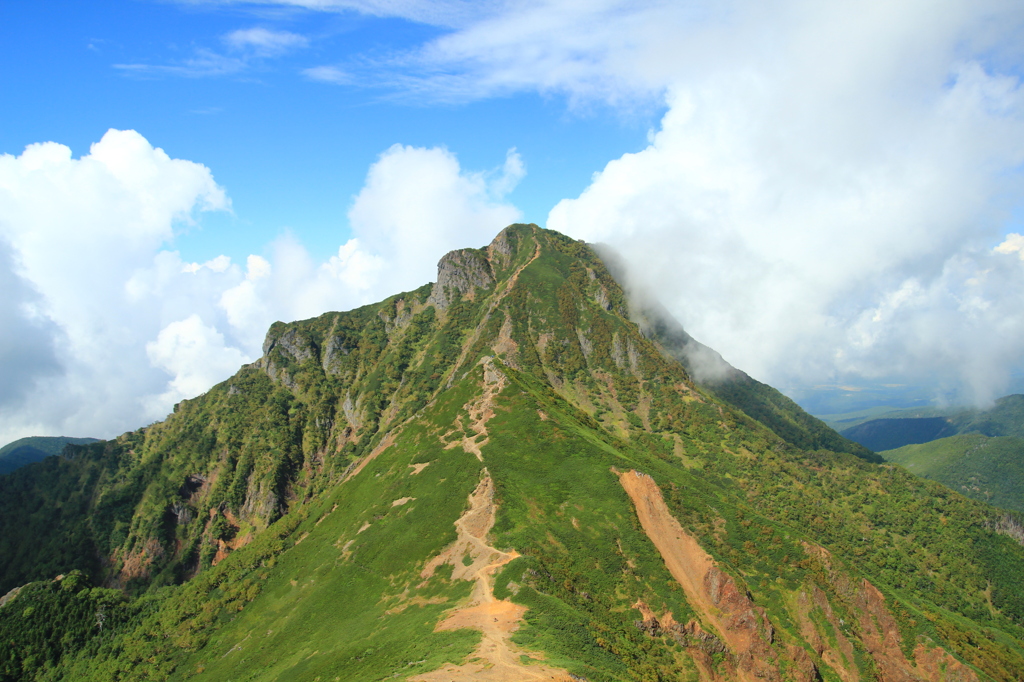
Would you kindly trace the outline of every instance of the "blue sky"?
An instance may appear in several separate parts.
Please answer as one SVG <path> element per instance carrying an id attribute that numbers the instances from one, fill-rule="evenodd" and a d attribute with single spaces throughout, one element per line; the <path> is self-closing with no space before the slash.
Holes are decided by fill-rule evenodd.
<path id="1" fill-rule="evenodd" d="M 572 106 L 558 93 L 523 92 L 496 97 L 448 101 L 412 94 L 369 77 L 350 86 L 314 80 L 302 72 L 317 67 L 380 58 L 407 51 L 443 33 L 442 29 L 401 18 L 373 17 L 354 11 L 327 12 L 272 6 L 133 1 L 122 3 L 5 3 L 0 31 L 4 44 L 3 90 L 20 105 L 6 110 L 0 136 L 0 151 L 17 155 L 31 142 L 58 141 L 80 156 L 110 128 L 136 130 L 172 156 L 207 165 L 231 196 L 235 215 L 209 215 L 201 220 L 206 229 L 191 229 L 173 241 L 186 259 L 204 261 L 223 253 L 238 259 L 259 251 L 285 227 L 296 231 L 315 256 L 327 257 L 348 233 L 346 212 L 376 157 L 395 143 L 423 147 L 447 146 L 467 169 L 488 170 L 502 163 L 508 148 L 516 147 L 530 170 L 511 197 L 529 221 L 541 222 L 561 198 L 578 195 L 607 160 L 642 148 L 665 106 L 654 97 L 627 111 L 594 101 Z M 242 47 L 230 42 L 233 33 L 260 30 L 271 36 L 295 36 L 279 48 Z"/>
<path id="2" fill-rule="evenodd" d="M 674 2 L 511 0 L 490 3 L 410 0 L 137 1 L 117 3 L 7 2 L 0 9 L 0 281 L 0 442 L 30 434 L 113 435 L 163 417 L 176 401 L 199 394 L 258 356 L 267 325 L 373 301 L 433 279 L 436 260 L 448 249 L 486 244 L 507 222 L 525 220 L 618 248 L 630 267 L 630 286 L 652 289 L 690 332 L 752 375 L 782 388 L 810 405 L 856 404 L 857 395 L 890 396 L 894 401 L 985 402 L 1016 388 L 1024 360 L 1024 169 L 1023 6 L 1004 0 L 928 2 L 753 0 Z"/>

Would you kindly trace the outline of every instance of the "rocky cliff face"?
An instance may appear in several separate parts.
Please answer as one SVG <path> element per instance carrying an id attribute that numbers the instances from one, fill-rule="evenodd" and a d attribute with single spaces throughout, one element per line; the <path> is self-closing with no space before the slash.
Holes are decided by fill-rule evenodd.
<path id="1" fill-rule="evenodd" d="M 568 680 L 885 680 L 1013 680 L 1024 676 L 1015 576 L 1024 575 L 1024 550 L 1006 536 L 1001 514 L 888 467 L 868 463 L 851 444 L 825 432 L 775 391 L 732 369 L 728 390 L 704 385 L 671 345 L 685 332 L 638 321 L 622 288 L 590 246 L 533 226 L 507 227 L 486 249 L 453 251 L 438 264 L 438 281 L 356 310 L 271 327 L 260 360 L 200 398 L 183 402 L 172 418 L 70 459 L 50 487 L 73 490 L 85 513 L 66 504 L 51 516 L 63 534 L 85 531 L 110 562 L 95 572 L 98 581 L 115 574 L 134 586 L 167 585 L 140 619 L 103 632 L 103 645 L 56 661 L 49 679 L 333 679 L 533 679 L 542 674 Z M 17 556 L 16 522 L 0 519 L 3 556 Z M 21 509 L 53 507 L 20 481 Z M 0 610 L 0 629 L 14 613 L 9 605 Z"/>
<path id="2" fill-rule="evenodd" d="M 487 289 L 493 286 L 494 280 L 490 263 L 486 255 L 477 250 L 463 249 L 448 253 L 438 262 L 438 275 L 430 296 L 430 302 L 442 310 L 446 309 L 456 297 L 473 297 L 477 288 Z"/>

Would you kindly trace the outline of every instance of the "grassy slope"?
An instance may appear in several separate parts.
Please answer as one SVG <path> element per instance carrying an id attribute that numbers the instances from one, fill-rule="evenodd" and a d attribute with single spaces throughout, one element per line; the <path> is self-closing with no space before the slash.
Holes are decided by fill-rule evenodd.
<path id="1" fill-rule="evenodd" d="M 1024 437 L 1024 395 L 1015 394 L 998 399 L 993 407 L 982 411 L 969 411 L 953 417 L 953 421 L 959 433 L 979 433 L 989 436 L 1007 436 Z"/>
<path id="2" fill-rule="evenodd" d="M 443 611 L 470 592 L 468 582 L 452 583 L 440 572 L 426 586 L 418 587 L 421 565 L 455 538 L 453 523 L 463 510 L 466 498 L 479 479 L 481 464 L 461 450 L 445 452 L 422 424 L 407 429 L 397 443 L 350 483 L 310 507 L 306 520 L 291 537 L 302 542 L 283 554 L 267 578 L 259 600 L 242 612 L 181 666 L 179 677 L 200 680 L 275 680 L 284 675 L 306 679 L 374 680 L 395 673 L 408 674 L 435 669 L 447 661 L 458 661 L 470 652 L 477 638 L 471 631 L 432 632 Z M 431 462 L 420 474 L 410 475 L 409 463 Z M 391 501 L 404 497 L 417 498 L 404 506 L 392 507 Z M 417 597 L 439 603 L 415 605 Z M 399 614 L 387 612 L 405 606 Z"/>
<path id="3" fill-rule="evenodd" d="M 1024 512 L 1024 439 L 1011 436 L 990 437 L 977 433 L 968 433 L 915 445 L 910 445 L 881 453 L 887 460 L 900 465 L 916 475 L 937 481 L 969 497 L 1003 508 Z"/>
<path id="4" fill-rule="evenodd" d="M 444 451 L 437 439 L 428 436 L 425 425 L 411 425 L 387 452 L 367 466 L 357 478 L 308 504 L 270 529 L 282 528 L 282 548 L 270 557 L 254 544 L 231 555 L 209 573 L 222 573 L 202 599 L 222 591 L 218 584 L 250 582 L 250 592 L 204 619 L 187 611 L 194 594 L 173 594 L 161 606 L 162 617 L 143 622 L 99 656 L 110 656 L 107 666 L 98 666 L 94 657 L 80 659 L 60 674 L 76 679 L 110 679 L 112 672 L 126 679 L 162 679 L 161 673 L 176 671 L 176 677 L 214 680 L 277 679 L 282 675 L 350 680 L 379 679 L 384 671 L 416 672 L 434 669 L 447 660 L 459 660 L 470 651 L 476 638 L 469 632 L 431 633 L 442 611 L 469 592 L 469 583 L 450 583 L 442 571 L 425 587 L 417 588 L 419 567 L 455 537 L 452 523 L 464 509 L 466 497 L 478 481 L 481 464 L 462 450 Z M 174 611 L 185 617 L 171 617 L 177 641 L 160 653 L 154 666 L 137 666 L 138 659 L 154 656 L 147 632 L 163 630 Z M 431 462 L 419 475 L 410 475 L 409 463 Z M 392 500 L 409 496 L 417 499 L 400 507 L 391 507 Z M 452 391 L 446 402 L 461 404 L 462 392 Z M 436 604 L 414 605 L 413 598 L 436 599 Z M 440 405 L 437 417 L 450 415 L 449 405 Z M 384 613 L 404 604 L 408 607 L 394 615 Z"/>
<path id="5" fill-rule="evenodd" d="M 777 605 L 777 620 L 793 639 L 799 638 L 793 626 L 787 628 L 784 605 L 811 571 L 792 569 L 785 589 L 772 587 L 779 575 L 778 567 L 798 564 L 803 556 L 795 526 L 816 525 L 834 548 L 847 553 L 852 540 L 841 521 L 835 525 L 819 516 L 820 506 L 837 483 L 848 498 L 837 505 L 858 519 L 854 532 L 865 533 L 865 526 L 881 525 L 888 542 L 913 535 L 921 521 L 897 521 L 892 506 L 862 509 L 862 498 L 885 486 L 910 497 L 921 494 L 913 480 L 887 469 L 866 477 L 872 467 L 847 458 L 815 462 L 835 472 L 825 479 L 804 476 L 804 490 L 786 505 L 764 504 L 764 510 L 775 514 L 784 505 L 792 523 L 768 520 L 737 497 L 729 478 L 747 476 L 746 487 L 780 496 L 787 493 L 776 479 L 781 469 L 790 476 L 808 471 L 806 463 L 787 462 L 785 457 L 753 467 L 747 458 L 736 458 L 720 447 L 698 448 L 691 459 L 710 469 L 699 478 L 673 464 L 665 446 L 661 458 L 651 458 L 658 448 L 640 450 L 591 430 L 585 417 L 535 385 L 531 395 L 540 400 L 550 421 L 543 422 L 525 397 L 509 397 L 517 402 L 493 420 L 492 443 L 484 449 L 505 505 L 497 530 L 499 546 L 511 546 L 529 554 L 508 566 L 496 583 L 523 581 L 530 567 L 561 591 L 541 581 L 522 589 L 515 598 L 532 607 L 519 642 L 546 650 L 553 661 L 594 679 L 614 678 L 623 663 L 606 660 L 608 652 L 596 645 L 595 629 L 608 628 L 633 645 L 651 665 L 671 669 L 672 663 L 644 650 L 645 639 L 628 636 L 628 605 L 640 594 L 653 603 L 670 607 L 681 620 L 689 612 L 642 535 L 624 533 L 631 516 L 626 498 L 607 471 L 614 462 L 660 471 L 677 491 L 685 487 L 691 494 L 674 496 L 675 501 L 704 532 L 704 539 L 722 559 L 761 579 L 752 586 L 765 603 Z M 941 592 L 950 592 L 953 583 L 978 570 L 952 558 L 963 550 L 933 531 L 920 565 L 946 562 L 949 577 L 938 576 Z M 882 565 L 895 561 L 888 577 L 894 589 L 919 589 L 906 578 L 917 573 L 913 560 L 902 569 L 911 552 L 869 558 L 862 567 L 877 576 Z M 715 524 L 708 511 L 711 504 L 719 514 L 725 513 L 730 534 L 724 542 L 710 530 Z M 908 616 L 907 627 L 939 637 L 917 608 L 918 620 Z M 747 446 L 768 453 L 764 436 L 745 429 Z M 529 281 L 530 291 L 542 290 L 551 272 L 538 268 L 535 281 Z M 580 593 L 619 597 L 600 609 Z M 965 520 L 978 510 L 956 507 L 943 510 Z M 927 519 L 938 511 L 918 505 L 919 514 Z M 641 568 L 622 573 L 627 558 Z M 772 541 L 761 551 L 750 551 L 763 543 L 767 532 Z M 587 530 L 584 535 L 574 528 L 573 517 Z M 624 615 L 601 622 L 615 611 Z M 975 610 L 984 608 L 979 596 Z M 932 618 L 940 619 L 931 605 Z M 956 597 L 946 602 L 956 607 Z"/>
<path id="6" fill-rule="evenodd" d="M 799 592 L 817 586 L 832 595 L 833 608 L 853 622 L 855 611 L 806 557 L 801 543 L 812 539 L 790 524 L 769 518 L 725 485 L 718 485 L 675 463 L 670 455 L 593 431 L 575 408 L 524 376 L 503 394 L 502 408 L 489 425 L 492 441 L 484 448 L 485 462 L 497 482 L 500 510 L 495 546 L 514 547 L 525 554 L 497 576 L 498 597 L 509 596 L 508 584 L 520 584 L 513 599 L 528 606 L 527 624 L 515 638 L 523 647 L 546 652 L 548 661 L 594 681 L 691 674 L 692 665 L 678 659 L 672 641 L 647 639 L 632 626 L 638 614 L 630 608 L 638 598 L 683 622 L 694 614 L 635 521 L 628 501 L 609 467 L 636 467 L 651 473 L 667 487 L 678 512 L 727 569 L 742 577 L 758 603 L 768 606 L 781 642 L 802 642 L 791 606 Z M 410 607 L 397 616 L 383 614 L 399 601 L 377 597 L 402 593 L 421 564 L 449 540 L 451 527 L 481 466 L 458 450 L 440 451 L 422 429 L 413 429 L 340 491 L 311 509 L 291 539 L 312 533 L 279 558 L 258 598 L 180 665 L 180 674 L 190 675 L 202 668 L 209 679 L 279 679 L 282 674 L 365 679 L 437 667 L 449 652 L 454 660 L 470 649 L 477 636 L 461 631 L 462 639 L 427 639 L 444 606 Z M 907 598 L 903 621 L 910 641 L 916 634 L 941 640 L 940 628 L 951 623 L 970 632 L 972 626 L 926 599 L 905 597 L 910 585 L 889 593 Z M 886 469 L 865 478 L 857 460 L 843 456 L 822 463 L 844 478 L 849 495 L 859 496 L 858 483 L 871 488 L 884 482 L 896 493 L 915 495 L 915 479 Z M 375 547 L 374 530 L 390 543 L 383 519 L 360 535 L 352 535 L 375 511 L 409 526 L 410 534 L 449 532 L 424 546 L 403 545 L 399 559 Z M 699 459 L 724 471 L 753 473 L 747 461 L 716 447 Z M 365 551 L 374 558 L 359 567 L 339 559 L 341 546 L 354 536 L 363 544 L 352 545 L 354 562 Z M 468 586 L 448 585 L 408 593 L 457 599 Z M 955 524 L 973 513 L 971 505 L 943 508 Z M 418 499 L 396 512 L 388 511 L 388 500 L 408 495 Z M 438 496 L 454 503 L 439 514 L 423 513 Z M 412 461 L 431 461 L 418 480 L 406 473 Z M 919 506 L 915 528 L 930 522 L 938 512 Z M 843 570 L 878 575 L 866 559 Z M 456 470 L 463 474 L 461 491 L 445 489 Z M 874 669 L 865 656 L 852 663 L 866 676 Z M 836 480 L 806 480 L 807 485 L 825 490 Z M 318 526 L 314 522 L 336 502 L 340 506 Z M 805 490 L 810 509 L 821 491 Z M 826 679 L 837 679 L 828 667 L 818 662 Z M 614 640 L 615 654 L 597 643 Z M 369 506 L 343 505 L 349 496 Z M 382 567 L 373 560 L 382 555 L 393 561 Z M 408 645 L 410 640 L 424 640 L 428 649 Z M 360 637 L 338 638 L 337 632 L 360 633 Z M 830 547 L 842 546 L 838 530 Z M 402 445 L 415 444 L 415 455 Z M 954 563 L 939 553 L 936 560 Z"/>
<path id="7" fill-rule="evenodd" d="M 919 641 L 936 641 L 996 679 L 1018 679 L 1023 672 L 1024 548 L 989 529 L 994 510 L 891 466 L 879 466 L 845 453 L 805 450 L 693 385 L 679 364 L 667 359 L 625 319 L 621 292 L 587 248 L 558 235 L 525 227 L 514 230 L 512 254 L 495 267 L 500 280 L 528 262 L 539 242 L 544 255 L 519 273 L 519 284 L 492 311 L 485 296 L 453 305 L 444 320 L 387 329 L 399 313 L 397 298 L 368 309 L 274 328 L 273 339 L 295 330 L 322 352 L 331 334 L 340 334 L 348 345 L 337 374 L 325 373 L 319 356 L 268 354 L 283 373 L 270 386 L 264 372 L 251 369 L 182 408 L 168 423 L 117 445 L 134 463 L 151 462 L 157 481 L 176 482 L 212 457 L 218 477 L 194 506 L 198 521 L 170 528 L 170 541 L 195 539 L 209 549 L 211 509 L 236 509 L 261 499 L 260 481 L 281 483 L 291 507 L 249 544 L 180 586 L 149 590 L 131 621 L 42 676 L 51 679 L 342 679 L 377 679 L 427 670 L 466 655 L 480 636 L 470 631 L 432 632 L 443 611 L 469 593 L 469 583 L 446 581 L 444 571 L 419 588 L 419 568 L 454 537 L 453 525 L 480 475 L 481 463 L 459 448 L 443 450 L 439 439 L 479 389 L 483 373 L 475 360 L 493 353 L 499 329 L 507 322 L 516 346 L 501 346 L 518 367 L 497 403 L 483 462 L 494 476 L 499 513 L 492 544 L 522 553 L 494 580 L 498 592 L 530 607 L 516 641 L 547 654 L 548 661 L 593 680 L 687 679 L 695 673 L 690 657 L 668 636 L 647 637 L 635 627 L 637 598 L 683 622 L 694 614 L 641 528 L 610 467 L 637 468 L 653 475 L 684 527 L 766 608 L 778 636 L 773 651 L 784 659 L 789 644 L 805 650 L 828 680 L 839 679 L 802 636 L 795 605 L 800 594 L 821 591 L 857 646 L 848 664 L 867 678 L 876 670 L 860 639 L 855 586 L 865 577 L 884 590 L 908 651 Z M 411 416 L 393 444 L 347 483 L 342 472 Z M 139 508 L 161 513 L 175 496 L 147 486 Z M 347 398 L 363 408 L 360 427 L 347 421 L 339 404 Z M 811 612 L 826 642 L 840 635 L 823 612 Z M 824 545 L 834 557 L 828 567 L 807 552 L 812 543 Z M 420 475 L 410 475 L 409 463 L 430 461 Z M 230 401 L 246 401 L 250 411 L 241 417 Z M 5 607 L 0 619 L 28 618 Z M 390 504 L 401 497 L 417 498 L 402 507 Z"/>

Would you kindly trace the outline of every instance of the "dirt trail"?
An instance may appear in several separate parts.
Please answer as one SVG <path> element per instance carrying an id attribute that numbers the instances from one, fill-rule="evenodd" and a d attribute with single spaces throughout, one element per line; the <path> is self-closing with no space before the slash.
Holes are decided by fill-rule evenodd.
<path id="1" fill-rule="evenodd" d="M 459 369 L 465 360 L 469 350 L 473 348 L 494 311 L 497 307 L 511 291 L 517 283 L 520 273 L 540 256 L 541 250 L 540 242 L 534 237 L 536 247 L 533 256 L 525 263 L 517 268 L 508 279 L 505 287 L 498 293 L 494 297 L 489 304 L 486 312 L 477 326 L 464 344 L 456 361 L 447 383 L 447 387 L 451 386 L 455 380 Z"/>
<path id="2" fill-rule="evenodd" d="M 470 420 L 469 429 L 473 434 L 452 441 L 446 440 L 454 434 L 465 431 L 462 416 L 458 416 L 455 421 L 455 428 L 443 435 L 441 439 L 445 444 L 445 450 L 460 446 L 467 452 L 474 454 L 478 460 L 483 461 L 481 449 L 489 440 L 486 424 L 494 415 L 494 399 L 503 390 L 507 383 L 507 377 L 494 364 L 492 358 L 488 357 L 482 360 L 484 366 L 483 389 L 480 395 L 466 403 L 464 407 Z"/>
<path id="3" fill-rule="evenodd" d="M 519 556 L 515 551 L 503 552 L 487 544 L 486 537 L 494 524 L 496 508 L 493 501 L 494 487 L 489 473 L 484 469 L 483 478 L 469 498 L 470 508 L 455 523 L 458 534 L 456 541 L 426 565 L 421 573 L 422 578 L 429 579 L 437 568 L 445 564 L 454 565 L 453 578 L 476 581 L 468 604 L 450 613 L 435 629 L 442 630 L 469 628 L 480 629 L 483 634 L 481 642 L 465 664 L 457 666 L 448 664 L 439 669 L 409 679 L 421 682 L 525 682 L 537 680 L 568 682 L 571 678 L 563 671 L 541 664 L 523 665 L 519 656 L 531 654 L 522 651 L 510 641 L 510 636 L 518 627 L 526 608 L 506 600 L 496 600 L 493 594 L 492 577 L 499 568 Z M 468 555 L 472 563 L 466 567 L 462 558 Z"/>
<path id="4" fill-rule="evenodd" d="M 711 625 L 732 653 L 735 668 L 729 678 L 753 682 L 765 679 L 779 679 L 778 672 L 769 661 L 777 655 L 770 646 L 772 629 L 762 609 L 758 607 L 739 589 L 732 578 L 718 569 L 714 561 L 672 516 L 655 481 L 649 476 L 636 471 L 616 472 L 622 485 L 632 500 L 641 525 L 661 555 L 671 573 L 683 588 L 688 601 L 706 624 Z"/>

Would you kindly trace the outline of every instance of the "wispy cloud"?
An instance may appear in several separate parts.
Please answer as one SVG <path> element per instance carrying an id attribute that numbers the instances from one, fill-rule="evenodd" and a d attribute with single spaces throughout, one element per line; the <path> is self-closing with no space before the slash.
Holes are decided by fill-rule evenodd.
<path id="1" fill-rule="evenodd" d="M 281 57 L 290 52 L 309 46 L 308 37 L 293 32 L 273 30 L 261 27 L 234 30 L 220 37 L 230 55 L 205 47 L 196 48 L 192 56 L 185 59 L 168 63 L 130 63 L 114 64 L 115 68 L 125 73 L 141 77 L 174 76 L 194 78 L 227 76 L 241 73 L 266 60 Z"/>
<path id="2" fill-rule="evenodd" d="M 463 12 L 457 22 L 433 22 L 419 17 L 412 7 L 403 6 L 401 16 L 410 20 L 451 28 L 440 36 L 420 44 L 382 54 L 360 55 L 321 69 L 334 68 L 347 74 L 346 80 L 320 79 L 345 85 L 353 84 L 388 91 L 391 98 L 430 103 L 461 103 L 525 92 L 566 94 L 573 105 L 587 101 L 605 101 L 617 107 L 635 108 L 661 102 L 665 92 L 679 75 L 716 52 L 707 37 L 689 41 L 728 12 L 713 5 L 698 10 L 682 3 L 604 1 L 583 4 L 572 0 L 543 0 L 530 2 L 481 5 L 476 12 Z M 369 3 L 378 11 L 392 6 L 387 3 Z"/>
<path id="3" fill-rule="evenodd" d="M 176 62 L 168 64 L 154 64 L 138 63 L 114 64 L 115 68 L 127 74 L 143 77 L 176 76 L 192 78 L 213 77 L 237 74 L 248 69 L 249 61 L 243 58 L 224 55 L 207 49 L 198 49 L 192 57 Z"/>
<path id="4" fill-rule="evenodd" d="M 254 28 L 240 29 L 232 32 L 224 36 L 224 42 L 232 49 L 236 51 L 248 51 L 262 57 L 269 57 L 281 55 L 294 49 L 308 46 L 308 39 L 304 36 L 286 31 L 277 31 L 259 27 Z"/>
<path id="5" fill-rule="evenodd" d="M 353 12 L 370 16 L 393 18 L 402 18 L 429 25 L 453 28 L 467 25 L 484 17 L 498 13 L 507 3 L 489 0 L 288 0 L 226 0 L 232 4 L 238 5 L 292 7 L 321 12 Z M 191 0 L 190 4 L 223 4 L 225 0 Z"/>
<path id="6" fill-rule="evenodd" d="M 353 84 L 357 81 L 349 72 L 334 66 L 318 66 L 316 67 L 308 68 L 302 71 L 303 75 L 312 80 L 340 85 L 348 85 Z"/>

